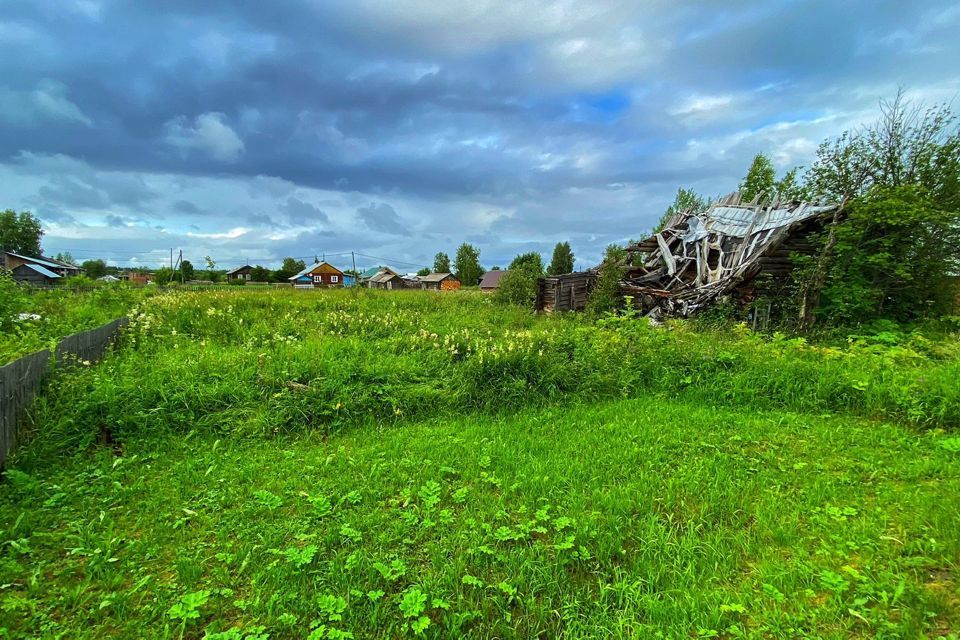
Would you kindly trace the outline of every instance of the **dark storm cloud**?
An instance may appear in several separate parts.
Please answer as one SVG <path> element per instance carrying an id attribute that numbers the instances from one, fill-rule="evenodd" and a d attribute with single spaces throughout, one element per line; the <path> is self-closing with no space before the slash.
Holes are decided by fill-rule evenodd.
<path id="1" fill-rule="evenodd" d="M 949 99 L 960 90 L 958 29 L 960 14 L 953 3 L 940 0 L 913 7 L 897 3 L 838 3 L 825 0 L 673 3 L 620 1 L 499 3 L 492 0 L 386 3 L 369 0 L 262 3 L 13 0 L 0 10 L 0 184 L 14 201 L 2 206 L 33 206 L 48 220 L 65 225 L 164 218 L 163 228 L 197 250 L 250 253 L 255 242 L 269 258 L 281 251 L 311 252 L 336 239 L 371 251 L 392 249 L 414 260 L 435 253 L 434 239 L 411 229 L 429 229 L 440 238 L 485 238 L 485 258 L 507 263 L 513 250 L 571 237 L 584 245 L 583 254 L 599 255 L 603 242 L 639 234 L 654 222 L 679 185 L 692 186 L 712 196 L 734 187 L 754 152 L 770 152 L 780 169 L 808 162 L 817 142 L 869 116 L 878 101 L 902 84 L 927 100 Z M 378 237 L 351 233 L 356 217 Z M 168 247 L 171 239 L 155 233 L 155 241 Z"/>
<path id="2" fill-rule="evenodd" d="M 372 230 L 388 234 L 406 236 L 410 235 L 410 231 L 393 208 L 393 207 L 385 203 L 372 203 L 365 207 L 361 207 L 357 209 L 357 214 L 364 223 L 368 227 Z"/>
<path id="3" fill-rule="evenodd" d="M 291 224 L 297 226 L 315 226 L 329 221 L 327 214 L 316 206 L 294 197 L 289 197 L 282 208 L 288 219 Z"/>

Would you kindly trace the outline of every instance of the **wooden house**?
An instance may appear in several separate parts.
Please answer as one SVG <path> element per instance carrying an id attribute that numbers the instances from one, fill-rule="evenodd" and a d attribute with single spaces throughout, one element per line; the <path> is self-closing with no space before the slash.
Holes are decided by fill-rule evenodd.
<path id="1" fill-rule="evenodd" d="M 63 277 L 42 265 L 30 262 L 25 262 L 11 270 L 11 275 L 15 281 L 35 285 L 48 285 L 57 284 Z"/>
<path id="2" fill-rule="evenodd" d="M 249 265 L 243 265 L 243 266 L 232 269 L 226 272 L 226 276 L 227 280 L 235 280 L 250 281 L 253 267 Z"/>
<path id="3" fill-rule="evenodd" d="M 728 294 L 735 299 L 756 295 L 751 291 L 760 276 L 786 284 L 794 267 L 793 254 L 812 254 L 815 249 L 811 237 L 842 214 L 842 203 L 813 204 L 779 199 L 765 200 L 762 194 L 750 202 L 743 202 L 740 193 L 735 192 L 700 211 L 689 210 L 675 213 L 660 232 L 627 248 L 631 266 L 620 283 L 620 293 L 634 298 L 634 304 L 644 312 L 659 315 L 690 316 Z"/>
<path id="4" fill-rule="evenodd" d="M 479 285 L 481 290 L 486 293 L 491 293 L 495 291 L 499 288 L 500 281 L 510 270 L 493 270 L 485 273 Z"/>
<path id="5" fill-rule="evenodd" d="M 79 267 L 47 257 L 31 257 L 7 251 L 0 251 L 0 268 L 10 272 L 14 280 L 35 284 L 53 284 L 66 277 L 79 275 L 81 271 Z"/>
<path id="6" fill-rule="evenodd" d="M 390 290 L 407 288 L 404 279 L 399 275 L 389 269 L 384 268 L 367 281 L 368 288 L 383 289 L 388 289 Z"/>
<path id="7" fill-rule="evenodd" d="M 364 287 L 370 287 L 369 282 L 372 278 L 378 275 L 382 271 L 388 271 L 395 275 L 399 275 L 397 272 L 390 268 L 385 266 L 378 266 L 376 267 L 372 267 L 361 273 L 358 278 L 358 285 Z"/>
<path id="8" fill-rule="evenodd" d="M 421 289 L 428 290 L 456 290 L 461 287 L 461 283 L 452 273 L 431 273 L 424 276 L 420 276 L 418 279 Z"/>
<path id="9" fill-rule="evenodd" d="M 543 277 L 538 279 L 535 307 L 537 311 L 547 313 L 563 311 L 581 311 L 585 309 L 590 293 L 595 285 L 597 278 L 597 274 L 590 271 Z"/>
<path id="10" fill-rule="evenodd" d="M 342 287 L 344 282 L 344 276 L 343 272 L 327 262 L 317 262 L 287 279 L 297 287 L 312 287 L 316 288 L 327 287 Z"/>

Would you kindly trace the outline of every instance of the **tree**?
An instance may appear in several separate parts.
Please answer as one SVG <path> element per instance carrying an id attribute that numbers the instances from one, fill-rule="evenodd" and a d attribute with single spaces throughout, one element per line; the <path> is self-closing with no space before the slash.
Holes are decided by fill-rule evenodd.
<path id="1" fill-rule="evenodd" d="M 654 229 L 654 233 L 658 233 L 662 231 L 673 216 L 678 213 L 689 212 L 699 212 L 707 208 L 710 204 L 710 200 L 701 196 L 691 189 L 687 189 L 680 187 L 676 195 L 674 202 L 667 208 Z"/>
<path id="2" fill-rule="evenodd" d="M 947 314 L 955 302 L 948 284 L 950 276 L 960 264 L 960 212 L 944 210 L 938 207 L 928 189 L 919 185 L 905 185 L 896 187 L 876 186 L 865 195 L 852 201 L 846 218 L 837 224 L 831 266 L 823 291 L 821 304 L 823 313 L 836 324 L 857 323 L 881 317 L 902 321 L 911 321 L 925 316 Z"/>
<path id="3" fill-rule="evenodd" d="M 960 132 L 956 115 L 947 104 L 927 108 L 905 100 L 902 91 L 891 101 L 881 101 L 879 120 L 854 132 L 847 132 L 820 145 L 816 159 L 805 176 L 807 187 L 815 198 L 846 203 L 843 216 L 837 215 L 819 240 L 820 250 L 813 268 L 801 269 L 795 275 L 795 284 L 801 295 L 800 328 L 810 328 L 820 306 L 835 323 L 854 322 L 880 317 L 911 319 L 946 310 L 944 281 L 947 274 L 957 273 L 960 250 Z"/>
<path id="4" fill-rule="evenodd" d="M 181 275 L 183 280 L 186 281 L 193 280 L 195 277 L 195 268 L 189 260 L 183 260 L 181 263 Z"/>
<path id="5" fill-rule="evenodd" d="M 619 284 L 625 269 L 627 255 L 624 248 L 615 244 L 611 244 L 606 248 L 604 258 L 599 268 L 598 278 L 587 305 L 587 310 L 595 315 L 601 315 L 615 310 L 621 307 L 624 301 L 619 289 Z"/>
<path id="6" fill-rule="evenodd" d="M 512 304 L 522 306 L 532 310 L 535 302 L 538 280 L 542 273 L 533 260 L 529 260 L 516 265 L 512 265 L 509 271 L 502 277 L 494 294 L 495 301 L 502 304 Z"/>
<path id="7" fill-rule="evenodd" d="M 574 266 L 574 256 L 569 242 L 557 243 L 554 249 L 550 264 L 547 269 L 547 273 L 551 275 L 559 275 L 573 272 Z"/>
<path id="8" fill-rule="evenodd" d="M 770 159 L 761 153 L 755 156 L 747 173 L 739 187 L 742 201 L 747 202 L 751 201 L 757 196 L 761 194 L 771 195 L 775 186 L 775 171 Z"/>
<path id="9" fill-rule="evenodd" d="M 454 263 L 455 273 L 456 277 L 466 286 L 474 286 L 478 284 L 484 273 L 484 270 L 479 261 L 480 251 L 468 243 L 462 243 L 457 250 Z"/>
<path id="10" fill-rule="evenodd" d="M 86 276 L 92 279 L 97 279 L 107 274 L 107 265 L 105 261 L 101 259 L 96 259 L 94 260 L 87 260 L 82 263 L 81 268 Z"/>
<path id="11" fill-rule="evenodd" d="M 433 269 L 435 273 L 450 273 L 450 258 L 446 253 L 441 251 L 435 255 Z"/>
<path id="12" fill-rule="evenodd" d="M 785 173 L 783 177 L 774 184 L 774 191 L 781 200 L 798 201 L 809 200 L 809 195 L 806 186 L 800 183 L 797 178 L 799 168 L 795 167 Z"/>
<path id="13" fill-rule="evenodd" d="M 913 184 L 924 186 L 935 203 L 944 210 L 957 210 L 960 206 L 960 131 L 957 116 L 947 103 L 928 108 L 905 99 L 901 90 L 892 101 L 880 101 L 880 119 L 856 132 L 846 132 L 834 139 L 825 141 L 818 149 L 816 159 L 804 177 L 813 195 L 834 201 L 863 196 L 873 187 L 894 187 Z"/>
<path id="14" fill-rule="evenodd" d="M 75 264 L 73 256 L 70 252 L 58 252 L 55 257 L 55 260 L 72 265 Z"/>
<path id="15" fill-rule="evenodd" d="M 431 273 L 430 269 L 429 269 L 425 267 L 417 271 L 417 275 L 420 276 L 426 276 L 430 274 Z"/>
<path id="16" fill-rule="evenodd" d="M 38 256 L 42 254 L 40 245 L 43 231 L 40 221 L 28 211 L 18 212 L 8 209 L 0 213 L 0 249 L 27 256 Z"/>
<path id="17" fill-rule="evenodd" d="M 544 274 L 544 269 L 541 255 L 536 252 L 528 252 L 515 257 L 508 268 L 510 270 L 515 270 L 525 268 L 530 270 L 539 277 Z"/>
<path id="18" fill-rule="evenodd" d="M 303 260 L 298 260 L 291 257 L 285 257 L 282 262 L 281 268 L 273 273 L 274 280 L 278 282 L 287 282 L 289 278 L 304 270 L 307 266 Z"/>
<path id="19" fill-rule="evenodd" d="M 158 286 L 162 286 L 168 284 L 173 280 L 174 274 L 173 270 L 169 267 L 161 267 L 154 272 L 153 282 Z"/>
<path id="20" fill-rule="evenodd" d="M 255 282 L 269 282 L 272 274 L 270 270 L 260 265 L 256 265 L 251 270 L 251 280 Z"/>

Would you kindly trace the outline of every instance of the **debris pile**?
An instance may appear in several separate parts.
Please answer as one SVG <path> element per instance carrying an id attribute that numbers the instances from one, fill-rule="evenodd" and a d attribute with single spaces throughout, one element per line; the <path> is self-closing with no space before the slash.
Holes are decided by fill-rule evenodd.
<path id="1" fill-rule="evenodd" d="M 814 252 L 809 235 L 820 230 L 843 206 L 839 204 L 817 205 L 794 201 L 761 202 L 759 198 L 743 204 L 739 193 L 733 193 L 699 212 L 685 210 L 672 217 L 662 231 L 626 248 L 633 264 L 621 283 L 621 293 L 634 297 L 634 303 L 644 311 L 656 314 L 689 316 L 765 273 L 778 277 L 788 276 L 793 267 L 790 254 Z"/>

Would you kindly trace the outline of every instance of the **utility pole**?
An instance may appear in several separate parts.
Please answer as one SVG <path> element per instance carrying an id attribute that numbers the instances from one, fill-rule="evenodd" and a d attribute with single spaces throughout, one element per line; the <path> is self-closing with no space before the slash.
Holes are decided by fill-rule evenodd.
<path id="1" fill-rule="evenodd" d="M 358 275 L 356 268 L 355 257 L 354 253 L 355 252 L 351 251 L 351 255 L 353 275 L 354 284 L 353 287 L 356 288 L 359 286 Z"/>
<path id="2" fill-rule="evenodd" d="M 172 272 L 173 270 L 173 248 L 170 248 L 170 268 Z"/>
<path id="3" fill-rule="evenodd" d="M 179 253 L 178 262 L 180 266 L 181 284 L 183 285 L 185 282 L 183 263 L 182 254 L 182 250 L 180 250 Z"/>

